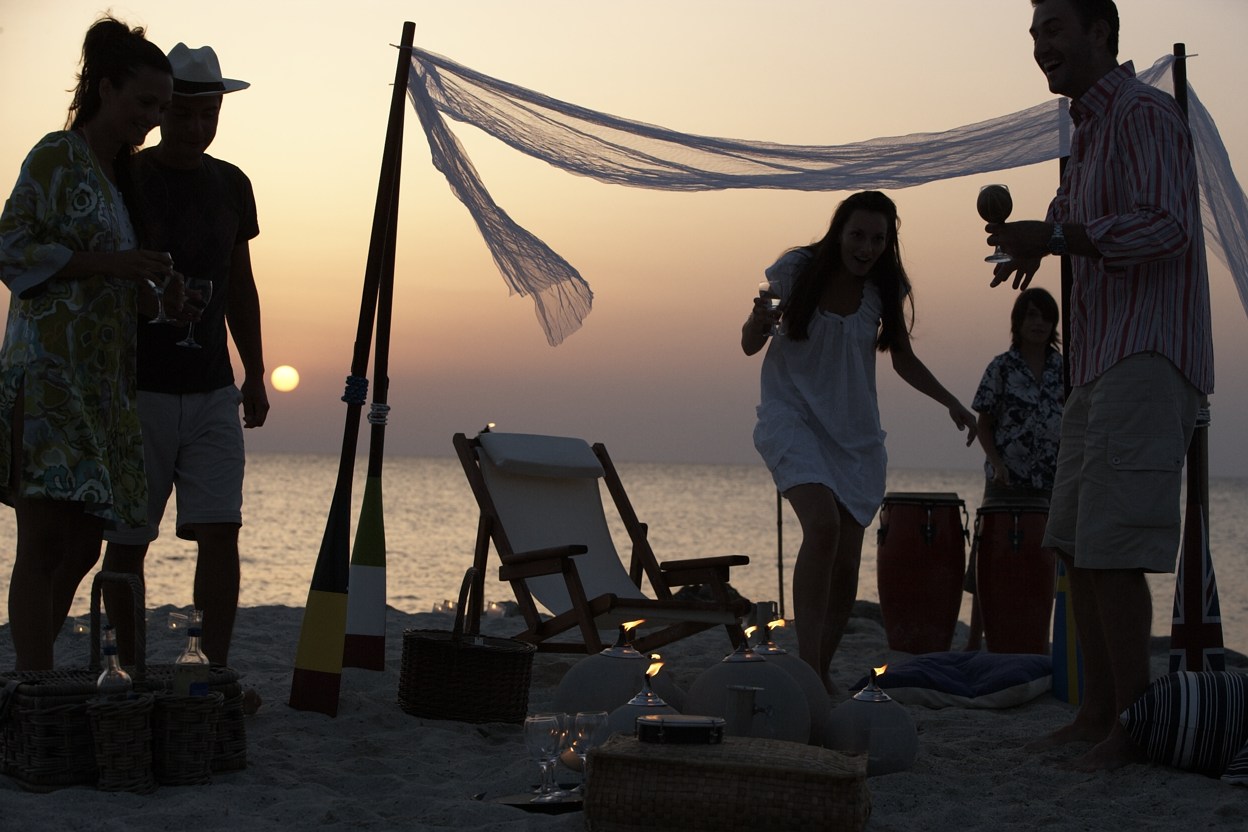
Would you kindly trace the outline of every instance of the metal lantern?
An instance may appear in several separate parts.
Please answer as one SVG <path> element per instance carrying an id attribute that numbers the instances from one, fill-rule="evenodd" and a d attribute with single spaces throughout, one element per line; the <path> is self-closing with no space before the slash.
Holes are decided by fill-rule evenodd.
<path id="1" fill-rule="evenodd" d="M 644 676 L 643 687 L 632 699 L 610 712 L 607 723 L 609 733 L 616 734 L 634 735 L 636 731 L 636 721 L 639 716 L 654 714 L 679 714 L 678 710 L 667 703 L 651 689 L 651 679 L 657 675 L 664 663 L 656 660 L 651 663 Z"/>
<path id="2" fill-rule="evenodd" d="M 826 744 L 828 727 L 832 710 L 829 696 L 816 671 L 799 657 L 778 646 L 771 638 L 771 628 L 783 626 L 783 620 L 776 620 L 758 627 L 757 634 L 760 638 L 753 648 L 754 652 L 768 662 L 788 673 L 801 689 L 808 703 L 810 714 L 810 743 L 822 745 Z"/>
<path id="3" fill-rule="evenodd" d="M 832 711 L 828 732 L 828 746 L 837 750 L 868 755 L 867 775 L 872 776 L 906 770 L 914 763 L 918 750 L 917 730 L 914 722 L 907 710 L 889 697 L 876 683 L 877 676 L 886 670 L 886 665 L 872 670 L 867 686 Z"/>
<path id="4" fill-rule="evenodd" d="M 637 651 L 631 644 L 631 630 L 643 622 L 637 621 L 621 625 L 616 643 L 596 654 L 583 658 L 567 671 L 557 687 L 551 708 L 556 712 L 573 713 L 584 711 L 611 711 L 630 700 L 647 682 L 646 672 L 650 664 L 650 657 Z M 673 682 L 670 674 L 661 674 L 650 680 L 649 684 L 661 697 L 678 709 L 684 701 L 684 693 Z"/>
<path id="5" fill-rule="evenodd" d="M 684 713 L 728 718 L 729 709 L 729 687 L 756 688 L 754 715 L 749 732 L 750 736 L 808 743 L 811 735 L 811 709 L 802 689 L 789 673 L 756 653 L 746 641 L 724 659 L 704 671 L 691 686 L 685 699 Z"/>

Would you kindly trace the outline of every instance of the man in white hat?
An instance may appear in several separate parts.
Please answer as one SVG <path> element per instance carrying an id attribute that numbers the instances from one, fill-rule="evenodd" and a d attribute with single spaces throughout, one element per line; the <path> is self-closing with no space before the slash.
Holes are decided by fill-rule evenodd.
<path id="1" fill-rule="evenodd" d="M 202 648 L 212 662 L 226 664 L 237 604 L 240 580 L 238 538 L 241 516 L 244 453 L 242 429 L 263 426 L 269 407 L 265 385 L 259 300 L 250 260 L 249 241 L 259 234 L 252 184 L 240 169 L 205 153 L 215 137 L 224 94 L 248 88 L 248 83 L 223 77 L 215 51 L 209 45 L 193 49 L 180 42 L 168 53 L 174 76 L 174 97 L 161 121 L 161 142 L 134 157 L 135 220 L 148 247 L 169 252 L 186 281 L 203 281 L 195 289 L 205 304 L 200 312 L 189 310 L 178 324 L 140 323 L 137 370 L 149 494 L 148 527 L 108 533 L 104 569 L 142 574 L 147 545 L 155 539 L 171 491 L 176 487 L 176 535 L 199 544 L 193 603 L 203 612 Z M 109 615 L 116 624 L 124 662 L 133 654 L 126 603 L 107 598 Z M 227 344 L 227 325 L 242 363 L 243 381 L 237 388 Z"/>

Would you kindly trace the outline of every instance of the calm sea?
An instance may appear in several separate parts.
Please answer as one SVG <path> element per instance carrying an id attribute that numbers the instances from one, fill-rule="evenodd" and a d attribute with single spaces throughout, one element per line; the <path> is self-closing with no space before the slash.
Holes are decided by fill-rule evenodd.
<path id="1" fill-rule="evenodd" d="M 782 575 L 777 568 L 777 502 L 771 479 L 762 465 L 619 464 L 618 469 L 640 518 L 649 524 L 651 542 L 660 560 L 738 553 L 751 555 L 751 565 L 733 572 L 733 585 L 751 600 L 778 600 Z M 386 460 L 383 482 L 389 605 L 408 612 L 429 611 L 435 604 L 454 597 L 472 558 L 477 518 L 475 504 L 458 462 L 452 459 L 397 458 Z M 242 534 L 243 570 L 242 605 L 303 605 L 320 544 L 338 467 L 336 456 L 251 454 L 248 461 Z M 1248 513 L 1248 479 L 1214 479 L 1210 484 L 1211 546 L 1219 587 L 1226 644 L 1242 652 L 1248 649 Z M 195 546 L 175 538 L 169 514 L 148 557 L 148 606 L 190 606 Z M 982 491 L 982 474 L 976 470 L 890 470 L 889 492 L 957 493 L 973 523 Z M 0 511 L 0 623 L 7 622 L 7 590 L 13 555 L 15 530 L 12 511 Z M 784 607 L 790 617 L 792 565 L 800 539 L 797 523 L 786 504 L 782 515 Z M 1153 576 L 1154 632 L 1160 636 L 1169 634 L 1174 576 Z M 877 524 L 871 525 L 864 546 L 859 597 L 878 600 L 875 566 Z M 511 600 L 507 587 L 487 577 L 487 601 Z M 363 490 L 364 462 L 360 460 L 352 496 L 357 514 Z M 72 612 L 84 616 L 88 609 L 88 582 L 84 582 Z M 609 511 L 619 550 L 628 552 L 622 527 Z M 965 595 L 961 620 L 969 621 L 969 596 Z"/>

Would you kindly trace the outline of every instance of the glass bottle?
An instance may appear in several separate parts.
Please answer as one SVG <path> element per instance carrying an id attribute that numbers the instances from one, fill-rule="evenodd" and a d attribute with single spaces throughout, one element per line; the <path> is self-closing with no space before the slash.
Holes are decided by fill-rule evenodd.
<path id="1" fill-rule="evenodd" d="M 209 693 L 210 663 L 200 646 L 202 630 L 202 612 L 194 609 L 190 614 L 187 627 L 188 635 L 186 648 L 175 661 L 173 677 L 173 694 L 183 696 L 204 696 Z"/>
<path id="2" fill-rule="evenodd" d="M 97 695 L 104 700 L 121 700 L 129 698 L 133 691 L 132 679 L 127 672 L 122 669 L 119 659 L 115 631 L 111 625 L 104 625 L 102 640 L 102 650 L 105 667 L 97 679 Z"/>

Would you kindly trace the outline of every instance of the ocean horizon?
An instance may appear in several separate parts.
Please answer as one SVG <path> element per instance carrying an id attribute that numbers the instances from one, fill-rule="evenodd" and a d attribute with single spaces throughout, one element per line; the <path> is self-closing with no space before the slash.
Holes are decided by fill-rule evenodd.
<path id="1" fill-rule="evenodd" d="M 732 570 L 732 585 L 748 599 L 781 601 L 791 618 L 792 567 L 801 537 L 797 521 L 785 502 L 778 524 L 776 492 L 764 465 L 696 463 L 616 463 L 639 519 L 648 524 L 650 541 L 660 561 L 728 554 L 750 554 L 750 566 Z M 387 559 L 387 605 L 406 612 L 427 612 L 456 597 L 465 570 L 471 565 L 477 524 L 476 505 L 457 458 L 400 457 L 385 460 L 382 483 Z M 304 606 L 339 468 L 337 455 L 253 453 L 248 458 L 240 547 L 242 554 L 241 606 Z M 1210 478 L 1210 547 L 1217 577 L 1226 646 L 1243 652 L 1248 646 L 1248 524 L 1241 507 L 1248 503 L 1248 478 Z M 189 608 L 196 557 L 194 544 L 174 537 L 172 500 L 147 560 L 147 608 Z M 959 513 L 965 528 L 973 528 L 983 487 L 983 472 L 969 469 L 900 469 L 889 471 L 888 493 L 956 494 L 965 506 Z M 1154 600 L 1154 636 L 1169 636 L 1175 576 L 1167 574 L 1148 577 Z M 865 535 L 858 598 L 878 602 L 876 568 L 878 514 Z M 6 599 L 15 543 L 15 524 L 11 510 L 0 518 L 0 587 Z M 352 493 L 352 533 L 363 493 L 366 459 L 356 461 Z M 484 599 L 499 602 L 512 600 L 511 589 L 488 574 Z M 622 526 L 608 504 L 607 514 L 618 551 L 627 558 L 628 542 Z M 89 578 L 81 585 L 70 615 L 83 619 L 89 610 Z M 960 622 L 970 621 L 970 595 L 963 592 Z M 0 624 L 8 623 L 7 606 L 0 605 Z"/>

